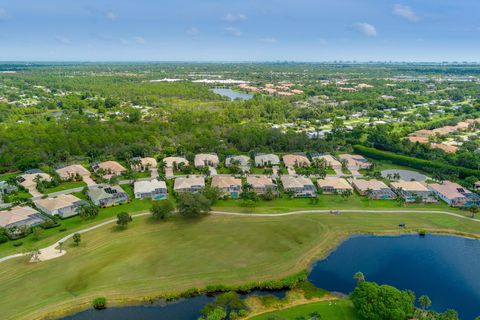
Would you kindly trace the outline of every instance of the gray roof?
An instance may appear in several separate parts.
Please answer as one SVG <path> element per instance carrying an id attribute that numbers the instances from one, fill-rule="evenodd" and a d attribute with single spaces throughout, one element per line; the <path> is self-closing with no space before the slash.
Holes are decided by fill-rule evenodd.
<path id="1" fill-rule="evenodd" d="M 103 199 L 108 199 L 112 197 L 112 195 L 117 194 L 124 193 L 126 194 L 124 190 L 120 187 L 120 186 L 117 185 L 113 186 L 96 186 L 89 188 L 88 193 L 88 195 L 92 201 L 99 201 Z"/>

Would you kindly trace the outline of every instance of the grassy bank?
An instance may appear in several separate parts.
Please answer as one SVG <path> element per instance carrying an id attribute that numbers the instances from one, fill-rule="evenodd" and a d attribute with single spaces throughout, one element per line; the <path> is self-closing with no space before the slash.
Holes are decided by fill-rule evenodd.
<path id="1" fill-rule="evenodd" d="M 349 213 L 338 216 L 318 213 L 283 217 L 238 217 L 214 215 L 198 221 L 175 220 L 164 223 L 153 223 L 146 217 L 136 218 L 126 231 L 117 231 L 110 225 L 82 235 L 82 243 L 78 248 L 66 243 L 67 254 L 57 259 L 35 264 L 28 263 L 25 258 L 4 262 L 0 271 L 0 288 L 3 294 L 0 300 L 3 319 L 34 319 L 54 311 L 89 306 L 95 296 L 106 296 L 111 304 L 120 304 L 144 301 L 161 295 L 219 284 L 233 286 L 282 278 L 302 270 L 313 260 L 324 256 L 350 234 L 416 232 L 420 229 L 459 233 L 480 237 L 479 224 L 468 220 L 434 214 Z M 397 229 L 400 222 L 408 224 L 406 230 Z"/>

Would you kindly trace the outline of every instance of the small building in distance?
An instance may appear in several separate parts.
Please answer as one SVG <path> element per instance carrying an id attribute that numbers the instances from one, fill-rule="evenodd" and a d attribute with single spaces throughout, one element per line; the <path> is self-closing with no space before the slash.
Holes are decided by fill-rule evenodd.
<path id="1" fill-rule="evenodd" d="M 323 179 L 318 179 L 317 182 L 318 187 L 323 190 L 324 193 L 341 193 L 350 191 L 353 192 L 353 188 L 346 179 L 342 178 L 331 177 L 327 177 Z"/>
<path id="2" fill-rule="evenodd" d="M 73 179 L 79 177 L 83 179 L 85 177 L 89 177 L 91 173 L 85 168 L 82 165 L 78 164 L 72 164 L 74 165 L 70 165 L 60 168 L 56 169 L 56 171 L 61 179 L 64 180 L 68 180 Z"/>
<path id="3" fill-rule="evenodd" d="M 230 156 L 226 158 L 225 165 L 227 167 L 229 167 L 236 163 L 237 163 L 238 167 L 244 172 L 249 172 L 250 170 L 250 157 L 243 155 L 240 155 L 236 156 Z"/>
<path id="4" fill-rule="evenodd" d="M 64 194 L 53 198 L 49 198 L 39 199 L 34 201 L 36 207 L 46 214 L 54 216 L 59 216 L 63 218 L 67 218 L 79 214 L 81 206 L 88 206 L 89 203 L 74 196 L 69 194 Z"/>
<path id="5" fill-rule="evenodd" d="M 437 196 L 451 206 L 457 207 L 461 207 L 463 206 L 467 207 L 475 205 L 478 206 L 480 205 L 480 197 L 476 194 L 456 183 L 449 181 L 444 182 L 439 184 L 440 183 L 429 184 L 428 188 L 434 192 L 436 196 Z"/>
<path id="6" fill-rule="evenodd" d="M 114 186 L 96 186 L 88 188 L 88 195 L 90 199 L 95 205 L 103 207 L 113 206 L 123 204 L 129 202 L 129 196 L 120 186 L 116 185 Z"/>
<path id="7" fill-rule="evenodd" d="M 136 199 L 144 199 L 161 200 L 166 199 L 168 194 L 167 187 L 165 181 L 160 181 L 155 179 L 148 181 L 136 181 L 134 184 L 134 193 Z"/>
<path id="8" fill-rule="evenodd" d="M 39 170 L 30 170 L 19 176 L 18 179 L 19 184 L 20 184 L 27 189 L 36 188 L 36 184 L 35 180 L 36 180 L 38 176 L 41 180 L 47 181 L 51 181 L 52 179 L 50 175 Z"/>
<path id="9" fill-rule="evenodd" d="M 396 193 L 401 197 L 405 199 L 406 202 L 415 202 L 419 199 L 421 199 L 421 202 L 430 203 L 437 202 L 436 198 L 430 189 L 424 184 L 420 182 L 416 181 L 405 181 L 399 180 L 401 181 L 393 182 L 392 181 L 391 186 Z"/>
<path id="10" fill-rule="evenodd" d="M 219 188 L 223 196 L 227 196 L 233 199 L 238 199 L 242 190 L 242 183 L 241 179 L 235 178 L 231 176 L 215 176 L 212 178 L 211 187 Z"/>
<path id="11" fill-rule="evenodd" d="M 122 165 L 115 161 L 106 161 L 104 162 L 96 163 L 92 163 L 91 165 L 94 171 L 97 172 L 102 171 L 104 175 L 103 176 L 104 178 L 109 179 L 114 176 L 124 175 L 123 174 L 127 171 Z"/>
<path id="12" fill-rule="evenodd" d="M 311 179 L 305 177 L 299 176 L 295 176 L 285 175 L 281 177 L 281 181 L 285 191 L 288 192 L 293 192 L 295 197 L 316 197 L 316 189 Z"/>
<path id="13" fill-rule="evenodd" d="M 157 162 L 155 158 L 150 157 L 140 158 L 142 157 L 137 157 L 132 159 L 132 163 L 131 166 L 132 170 L 139 171 L 145 171 L 150 170 L 153 168 L 157 168 Z"/>
<path id="14" fill-rule="evenodd" d="M 189 165 L 189 161 L 186 159 L 182 157 L 167 157 L 162 160 L 165 165 L 165 167 L 170 168 L 178 168 L 179 165 L 182 164 L 185 166 L 187 166 Z"/>
<path id="15" fill-rule="evenodd" d="M 280 165 L 280 160 L 278 156 L 274 154 L 259 154 L 255 156 L 255 166 L 258 167 L 265 167 L 276 166 Z"/>
<path id="16" fill-rule="evenodd" d="M 328 166 L 335 170 L 341 170 L 342 168 L 342 164 L 330 154 L 326 154 L 324 155 L 318 155 L 312 156 L 312 160 L 319 159 L 324 159 L 327 165 Z"/>
<path id="17" fill-rule="evenodd" d="M 360 155 L 343 154 L 339 156 L 340 161 L 341 160 L 345 160 L 347 165 L 347 169 L 351 170 L 368 169 L 371 165 L 371 163 L 366 159 L 364 157 Z"/>
<path id="18" fill-rule="evenodd" d="M 276 181 L 270 177 L 266 175 L 248 175 L 246 179 L 247 184 L 251 185 L 254 192 L 259 195 L 265 194 L 268 190 L 270 190 L 275 194 L 279 193 L 278 192 L 277 188 Z"/>
<path id="19" fill-rule="evenodd" d="M 355 189 L 363 196 L 367 196 L 371 199 L 380 200 L 388 200 L 395 199 L 396 195 L 386 184 L 381 181 L 375 179 L 367 180 L 353 179 L 352 183 Z"/>
<path id="20" fill-rule="evenodd" d="M 202 191 L 205 187 L 205 178 L 202 176 L 193 175 L 191 176 L 183 177 L 179 177 L 175 179 L 174 187 L 174 191 L 178 193 L 196 193 Z"/>
<path id="21" fill-rule="evenodd" d="M 217 155 L 213 153 L 211 154 L 199 154 L 195 155 L 195 157 L 194 161 L 195 167 L 204 167 L 202 166 L 217 167 L 219 164 L 219 159 Z"/>
<path id="22" fill-rule="evenodd" d="M 300 167 L 308 167 L 310 166 L 310 162 L 308 158 L 307 157 L 303 155 L 294 154 L 291 154 L 283 156 L 283 161 L 286 167 L 289 168 L 294 168 L 295 166 Z"/>

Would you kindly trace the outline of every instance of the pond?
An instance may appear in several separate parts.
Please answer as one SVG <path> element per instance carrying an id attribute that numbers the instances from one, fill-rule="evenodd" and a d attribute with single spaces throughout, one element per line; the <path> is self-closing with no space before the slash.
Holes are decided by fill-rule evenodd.
<path id="1" fill-rule="evenodd" d="M 396 237 L 362 236 L 353 237 L 343 243 L 325 259 L 314 264 L 309 275 L 309 280 L 319 287 L 335 292 L 350 293 L 355 287 L 353 276 L 357 271 L 363 272 L 367 280 L 392 285 L 398 288 L 413 290 L 417 296 L 427 294 L 433 302 L 432 309 L 442 312 L 450 308 L 458 311 L 462 320 L 471 320 L 480 315 L 480 241 L 452 236 L 429 235 L 422 237 L 414 235 Z M 102 311 L 88 310 L 63 319 L 68 320 L 84 320 L 89 319 L 122 320 L 127 319 L 150 320 L 176 319 L 181 320 L 197 320 L 201 309 L 207 303 L 212 302 L 214 298 L 203 295 L 195 298 L 181 300 L 173 303 L 131 307 L 111 308 Z M 273 293 L 260 291 L 251 294 L 264 295 Z M 273 294 L 281 297 L 286 293 L 281 291 Z"/>
<path id="2" fill-rule="evenodd" d="M 386 237 L 364 236 L 351 238 L 345 242 L 325 260 L 317 262 L 309 275 L 309 280 L 316 285 L 327 290 L 345 293 L 350 293 L 356 285 L 353 275 L 359 271 L 363 272 L 367 280 L 394 286 L 400 289 L 406 289 L 413 290 L 417 297 L 424 294 L 428 295 L 433 302 L 432 309 L 442 313 L 447 309 L 454 309 L 459 312 L 461 319 L 471 320 L 480 315 L 480 241 L 458 237 L 434 235 L 427 235 L 426 237 L 414 236 Z"/>
<path id="3" fill-rule="evenodd" d="M 210 90 L 222 96 L 227 97 L 232 101 L 237 99 L 242 100 L 247 100 L 252 99 L 253 95 L 246 93 L 234 91 L 232 89 L 228 88 L 214 88 Z"/>

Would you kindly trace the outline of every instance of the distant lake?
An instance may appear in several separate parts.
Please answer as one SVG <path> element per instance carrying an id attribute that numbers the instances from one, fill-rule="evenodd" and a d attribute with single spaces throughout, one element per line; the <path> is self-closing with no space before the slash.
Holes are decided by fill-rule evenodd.
<path id="1" fill-rule="evenodd" d="M 421 236 L 411 236 L 389 237 L 363 236 L 351 238 L 345 242 L 326 259 L 316 263 L 309 275 L 309 280 L 319 287 L 332 291 L 350 293 L 356 285 L 353 275 L 359 271 L 363 272 L 367 280 L 376 282 L 380 284 L 388 284 L 401 289 L 413 290 L 418 297 L 424 294 L 428 295 L 433 303 L 431 309 L 440 312 L 450 309 L 454 309 L 458 312 L 462 320 L 471 320 L 480 315 L 480 241 L 458 237 L 434 235 Z"/>
<path id="2" fill-rule="evenodd" d="M 211 91 L 222 96 L 230 98 L 232 101 L 236 99 L 245 100 L 252 99 L 253 95 L 246 93 L 234 91 L 232 89 L 226 88 L 212 88 Z"/>
<path id="3" fill-rule="evenodd" d="M 394 286 L 400 289 L 413 290 L 417 297 L 424 294 L 428 295 L 433 302 L 432 309 L 441 312 L 451 308 L 458 311 L 462 320 L 471 320 L 480 315 L 480 241 L 452 236 L 429 235 L 422 237 L 415 235 L 393 237 L 365 236 L 351 237 L 325 259 L 314 264 L 309 275 L 309 280 L 319 287 L 334 292 L 350 293 L 356 285 L 353 275 L 359 271 L 363 272 L 367 280 Z M 206 303 L 212 302 L 214 298 L 203 295 L 189 299 L 185 299 L 172 303 L 141 306 L 111 308 L 101 311 L 89 310 L 64 318 L 64 320 L 164 320 L 168 319 L 185 320 L 196 320 L 200 315 L 200 311 Z M 273 293 L 278 296 L 283 296 L 286 292 L 281 291 Z M 271 294 L 266 292 L 253 292 L 260 295 Z"/>

